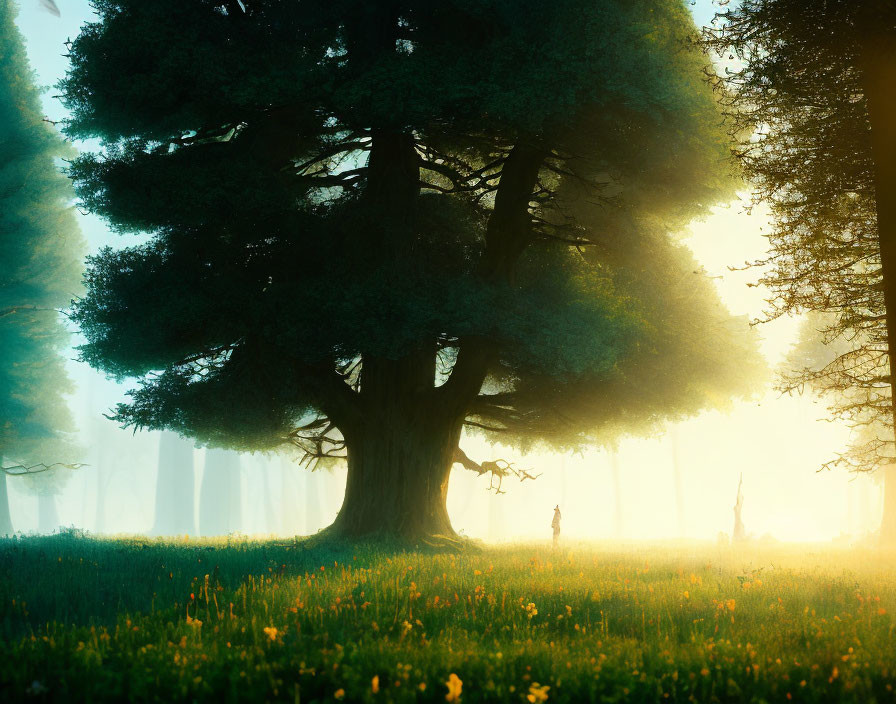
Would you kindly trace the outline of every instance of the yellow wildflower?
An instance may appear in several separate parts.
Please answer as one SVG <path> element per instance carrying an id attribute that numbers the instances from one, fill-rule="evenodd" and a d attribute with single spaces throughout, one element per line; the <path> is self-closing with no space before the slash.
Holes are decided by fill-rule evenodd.
<path id="1" fill-rule="evenodd" d="M 527 698 L 528 701 L 533 704 L 538 704 L 547 701 L 548 697 L 547 693 L 551 686 L 541 686 L 538 682 L 533 682 L 530 686 Z"/>
<path id="2" fill-rule="evenodd" d="M 269 638 L 272 641 L 276 640 L 279 634 L 278 628 L 272 626 L 270 627 L 264 627 L 263 631 Z"/>
<path id="3" fill-rule="evenodd" d="M 375 675 L 372 679 L 371 685 L 371 689 L 374 694 L 378 693 L 379 689 L 379 679 L 378 675 Z"/>
<path id="4" fill-rule="evenodd" d="M 451 673 L 447 682 L 446 685 L 448 692 L 445 697 L 446 701 L 451 702 L 457 702 L 460 700 L 462 689 L 462 681 L 455 673 Z"/>
<path id="5" fill-rule="evenodd" d="M 341 688 L 337 689 L 334 693 L 334 698 L 338 700 L 342 700 L 344 698 L 345 694 L 345 690 Z"/>

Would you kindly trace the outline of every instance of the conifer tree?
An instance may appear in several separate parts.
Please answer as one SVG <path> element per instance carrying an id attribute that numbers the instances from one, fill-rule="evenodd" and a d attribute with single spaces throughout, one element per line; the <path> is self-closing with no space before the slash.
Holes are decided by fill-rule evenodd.
<path id="1" fill-rule="evenodd" d="M 67 433 L 74 428 L 65 395 L 72 389 L 64 368 L 64 352 L 70 337 L 57 309 L 68 306 L 73 296 L 79 292 L 83 243 L 72 209 L 73 192 L 55 159 L 71 156 L 71 149 L 43 117 L 39 92 L 25 54 L 23 38 L 14 23 L 14 5 L 7 2 L 0 5 L 0 465 L 6 470 L 0 478 L 5 483 L 7 475 L 30 474 L 28 487 L 43 497 L 57 493 L 66 471 L 60 464 L 76 460 Z M 11 530 L 5 489 L 0 496 L 0 533 Z"/>
<path id="2" fill-rule="evenodd" d="M 725 75 L 734 127 L 745 137 L 739 155 L 756 189 L 756 199 L 770 205 L 774 226 L 766 274 L 761 281 L 775 293 L 770 318 L 805 310 L 821 314 L 812 320 L 822 350 L 811 335 L 800 347 L 803 357 L 784 380 L 785 389 L 808 384 L 828 393 L 833 415 L 849 421 L 857 430 L 856 443 L 833 462 L 864 472 L 894 462 L 894 421 L 896 377 L 893 373 L 889 342 L 896 334 L 896 178 L 896 104 L 891 97 L 896 80 L 896 3 L 892 0 L 801 2 L 797 0 L 747 0 L 717 19 L 717 28 L 708 34 L 707 45 L 734 62 Z M 881 538 L 896 544 L 896 482 L 890 480 Z"/>
<path id="3" fill-rule="evenodd" d="M 680 0 L 449 0 L 445 2 L 332 0 L 158 1 L 95 0 L 98 18 L 71 45 L 72 67 L 60 88 L 72 116 L 65 129 L 71 137 L 103 139 L 103 153 L 81 156 L 70 169 L 83 204 L 123 233 L 150 232 L 149 243 L 104 251 L 90 261 L 86 295 L 73 312 L 87 339 L 82 359 L 114 375 L 140 378 L 140 385 L 116 413 L 123 425 L 174 430 L 208 445 L 255 451 L 291 444 L 312 460 L 347 458 L 348 488 L 332 533 L 353 536 L 379 532 L 410 537 L 452 533 L 444 502 L 453 461 L 479 471 L 500 466 L 471 460 L 458 447 L 464 427 L 522 447 L 540 442 L 565 449 L 648 428 L 712 405 L 748 385 L 755 346 L 744 325 L 720 310 L 715 292 L 670 234 L 733 193 L 727 140 L 688 12 Z"/>

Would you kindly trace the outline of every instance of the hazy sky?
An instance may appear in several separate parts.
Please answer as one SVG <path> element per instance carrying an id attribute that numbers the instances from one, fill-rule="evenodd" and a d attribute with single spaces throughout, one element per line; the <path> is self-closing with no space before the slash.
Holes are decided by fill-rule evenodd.
<path id="1" fill-rule="evenodd" d="M 749 533 L 793 540 L 826 540 L 844 533 L 859 533 L 876 527 L 880 513 L 880 492 L 872 479 L 839 473 L 817 474 L 818 467 L 846 444 L 847 429 L 824 421 L 824 405 L 811 398 L 779 398 L 770 391 L 753 401 L 734 404 L 729 413 L 707 413 L 678 426 L 659 438 L 623 440 L 617 454 L 623 507 L 623 535 L 628 538 L 671 538 L 679 535 L 673 466 L 677 455 L 684 505 L 683 527 L 688 537 L 714 539 L 719 531 L 730 532 L 738 477 L 744 475 L 744 520 Z M 564 536 L 612 538 L 616 526 L 613 476 L 608 453 L 596 450 L 583 456 L 518 456 L 474 441 L 465 444 L 468 454 L 480 460 L 500 456 L 543 474 L 536 482 L 507 482 L 508 493 L 498 497 L 485 493 L 486 480 L 460 469 L 453 474 L 448 506 L 455 528 L 472 536 L 502 538 L 549 536 L 553 504 L 562 504 Z M 69 369 L 79 388 L 72 400 L 84 444 L 113 446 L 121 459 L 110 480 L 107 525 L 113 531 L 140 532 L 152 524 L 157 435 L 121 431 L 100 415 L 123 395 L 124 389 L 73 360 Z M 766 244 L 761 228 L 768 226 L 764 212 L 743 213 L 743 203 L 731 203 L 682 235 L 711 275 L 731 312 L 756 317 L 762 313 L 766 291 L 746 286 L 759 272 L 730 272 L 727 268 L 763 256 Z M 56 0 L 62 14 L 60 19 L 40 9 L 38 0 L 21 0 L 18 24 L 25 37 L 31 62 L 41 85 L 52 86 L 66 70 L 65 43 L 91 15 L 87 0 Z M 312 522 L 327 522 L 338 509 L 344 475 L 290 473 L 278 512 L 305 514 L 305 490 L 319 494 L 324 509 Z M 95 466 L 77 472 L 58 501 L 62 523 L 94 529 L 93 507 L 97 477 Z M 275 483 L 281 481 L 282 462 L 253 456 L 244 463 L 246 531 L 274 530 L 280 526 L 281 513 L 266 523 L 258 490 L 260 473 L 269 470 Z M 798 320 L 785 319 L 759 327 L 764 355 L 775 366 L 792 342 Z M 25 531 L 35 527 L 35 498 L 19 493 L 9 480 L 14 526 Z M 96 218 L 80 217 L 91 251 L 103 246 L 133 243 L 112 234 Z M 690 7 L 699 23 L 708 22 L 716 8 L 707 0 L 699 0 Z M 51 87 L 44 96 L 45 112 L 53 120 L 65 114 Z M 290 516 L 299 531 L 304 524 L 299 516 Z M 196 451 L 199 468 L 204 452 Z"/>

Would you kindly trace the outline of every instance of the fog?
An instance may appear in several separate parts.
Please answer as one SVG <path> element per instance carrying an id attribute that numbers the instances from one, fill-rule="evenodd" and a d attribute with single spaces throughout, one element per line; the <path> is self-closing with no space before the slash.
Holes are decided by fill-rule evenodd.
<path id="1" fill-rule="evenodd" d="M 746 532 L 758 539 L 797 541 L 858 540 L 877 528 L 882 510 L 882 492 L 875 476 L 817 471 L 821 465 L 846 447 L 849 429 L 825 420 L 825 403 L 812 396 L 780 397 L 769 388 L 752 400 L 733 404 L 728 412 L 712 412 L 670 426 L 652 438 L 624 438 L 615 449 L 594 449 L 578 454 L 535 453 L 524 456 L 509 448 L 491 447 L 472 437 L 462 443 L 468 455 L 479 461 L 500 457 L 541 476 L 531 482 L 505 478 L 501 495 L 488 491 L 488 478 L 455 468 L 451 481 L 447 506 L 455 529 L 467 536 L 493 541 L 549 538 L 553 506 L 562 507 L 564 536 L 597 539 L 717 539 L 720 533 L 731 534 L 738 481 L 742 476 Z M 78 389 L 70 399 L 86 466 L 54 481 L 58 495 L 40 498 L 17 478 L 7 479 L 13 527 L 22 532 L 72 527 L 98 533 L 218 535 L 232 533 L 287 536 L 313 534 L 330 523 L 340 507 L 346 471 L 307 471 L 288 457 L 229 453 L 193 447 L 192 443 L 157 433 L 122 430 L 104 416 L 129 389 L 76 362 L 72 351 L 68 369 Z M 764 255 L 766 215 L 759 211 L 747 216 L 741 203 L 735 203 L 683 234 L 732 312 L 759 318 L 765 306 L 763 289 L 746 286 L 760 274 L 727 269 Z M 18 23 L 26 38 L 29 54 L 40 84 L 52 86 L 65 70 L 64 43 L 89 16 L 87 3 L 82 0 L 60 3 L 61 19 L 40 11 L 37 2 L 23 4 Z M 773 369 L 793 342 L 799 320 L 783 319 L 760 327 L 763 353 Z M 81 224 L 91 252 L 107 244 L 122 243 L 99 220 L 82 215 Z M 50 89 L 44 97 L 47 116 L 58 120 L 64 112 Z M 694 8 L 699 19 L 704 20 L 710 4 L 704 1 Z M 166 513 L 156 513 L 157 497 L 165 497 Z M 165 468 L 159 483 L 160 450 Z M 37 505 L 44 503 L 43 526 Z"/>

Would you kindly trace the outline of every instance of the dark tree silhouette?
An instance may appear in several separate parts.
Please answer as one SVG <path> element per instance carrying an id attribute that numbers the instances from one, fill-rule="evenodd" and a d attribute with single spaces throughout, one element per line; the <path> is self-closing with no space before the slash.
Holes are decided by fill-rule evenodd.
<path id="1" fill-rule="evenodd" d="M 113 374 L 143 379 L 116 417 L 125 425 L 171 429 L 210 445 L 251 451 L 293 444 L 310 460 L 348 458 L 345 501 L 331 532 L 351 536 L 380 532 L 412 537 L 453 533 L 445 507 L 448 479 L 464 426 L 523 447 L 539 441 L 566 449 L 653 426 L 666 416 L 682 417 L 745 387 L 754 343 L 741 324 L 719 309 L 714 290 L 669 235 L 734 190 L 727 143 L 688 12 L 678 0 L 455 1 L 255 0 L 242 3 L 97 0 L 97 17 L 71 45 L 72 68 L 60 87 L 71 116 L 68 135 L 104 139 L 104 153 L 80 157 L 71 167 L 84 207 L 107 218 L 121 232 L 151 232 L 148 244 L 102 252 L 89 262 L 88 293 L 73 312 L 87 339 L 82 359 Z"/>
<path id="2" fill-rule="evenodd" d="M 896 261 L 896 105 L 891 96 L 896 80 L 896 4 L 892 0 L 801 2 L 794 0 L 747 0 L 717 20 L 718 26 L 708 35 L 706 44 L 737 62 L 724 76 L 737 129 L 747 136 L 740 151 L 748 175 L 756 185 L 756 199 L 770 205 L 775 225 L 770 237 L 769 271 L 760 281 L 776 293 L 768 318 L 805 310 L 830 314 L 816 330 L 829 351 L 796 360 L 782 386 L 789 390 L 809 384 L 830 394 L 833 415 L 873 430 L 856 435 L 865 439 L 831 462 L 866 472 L 894 461 L 894 383 L 888 342 L 896 333 Z M 884 541 L 896 542 L 896 487 L 892 487 L 882 530 Z M 874 431 L 874 426 L 887 428 L 886 434 Z"/>

